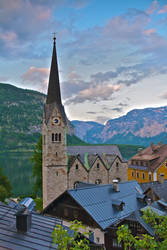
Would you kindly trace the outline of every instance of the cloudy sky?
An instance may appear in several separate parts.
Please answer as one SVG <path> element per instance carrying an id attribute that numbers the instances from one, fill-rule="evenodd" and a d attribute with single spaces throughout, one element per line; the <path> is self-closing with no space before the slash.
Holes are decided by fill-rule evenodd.
<path id="1" fill-rule="evenodd" d="M 167 105 L 167 0 L 102 0 L 0 0 L 0 82 L 12 84 L 19 87 L 37 90 L 46 93 L 47 88 L 52 49 L 52 42 L 53 32 L 56 32 L 57 40 L 57 51 L 60 75 L 62 97 L 68 117 L 72 120 L 76 119 L 81 120 L 90 120 L 102 123 L 109 119 L 121 116 L 130 110 L 135 108 L 156 107 Z"/>

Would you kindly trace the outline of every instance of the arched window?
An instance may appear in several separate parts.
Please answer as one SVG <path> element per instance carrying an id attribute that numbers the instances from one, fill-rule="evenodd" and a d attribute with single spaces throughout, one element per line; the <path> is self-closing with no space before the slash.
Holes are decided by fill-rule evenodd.
<path id="1" fill-rule="evenodd" d="M 58 134 L 56 132 L 55 137 L 55 141 L 58 141 Z"/>
<path id="2" fill-rule="evenodd" d="M 79 181 L 75 181 L 73 185 L 73 188 L 76 189 L 79 183 Z"/>
<path id="3" fill-rule="evenodd" d="M 78 164 L 76 164 L 75 169 L 78 170 L 79 168 Z"/>
<path id="4" fill-rule="evenodd" d="M 52 133 L 52 142 L 54 142 L 54 133 Z"/>
<path id="5" fill-rule="evenodd" d="M 120 163 L 116 162 L 116 170 L 119 171 L 119 164 Z"/>
<path id="6" fill-rule="evenodd" d="M 102 183 L 101 179 L 96 179 L 95 181 L 95 185 L 96 184 L 98 185 Z"/>
<path id="7" fill-rule="evenodd" d="M 96 166 L 97 168 L 98 171 L 100 168 L 100 164 L 98 162 Z"/>

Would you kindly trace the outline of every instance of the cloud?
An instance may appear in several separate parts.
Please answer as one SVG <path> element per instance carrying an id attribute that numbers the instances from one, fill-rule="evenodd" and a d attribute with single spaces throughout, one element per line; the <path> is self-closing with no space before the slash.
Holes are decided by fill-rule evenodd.
<path id="1" fill-rule="evenodd" d="M 90 114 L 94 114 L 92 115 L 99 113 L 97 112 L 89 111 L 85 113 Z"/>
<path id="2" fill-rule="evenodd" d="M 149 35 L 156 32 L 156 31 L 153 27 L 152 29 L 144 30 L 144 34 Z"/>
<path id="3" fill-rule="evenodd" d="M 155 13 L 155 12 L 159 7 L 158 1 L 156 0 L 152 2 L 152 3 L 146 11 L 147 14 L 151 14 L 150 15 Z"/>
<path id="4" fill-rule="evenodd" d="M 162 14 L 167 12 L 167 5 L 164 5 L 163 8 L 158 11 L 159 14 Z"/>
<path id="5" fill-rule="evenodd" d="M 28 70 L 28 71 L 24 73 L 21 77 L 24 82 L 26 82 L 31 88 L 33 85 L 33 88 L 41 92 L 45 92 L 46 94 L 47 86 L 48 82 L 49 70 L 48 68 L 38 68 L 31 66 Z"/>
<path id="6" fill-rule="evenodd" d="M 86 101 L 93 102 L 95 103 L 99 101 L 105 100 L 109 100 L 113 94 L 121 89 L 121 85 L 115 85 L 109 84 L 103 85 L 105 86 L 98 84 L 100 85 L 92 86 L 92 85 L 88 88 L 82 90 L 76 95 L 68 99 L 65 104 L 67 105 L 72 103 L 74 104 L 78 103 L 82 103 Z"/>
<path id="7" fill-rule="evenodd" d="M 167 99 L 167 92 L 166 92 L 161 95 L 159 96 L 163 99 Z"/>
<path id="8" fill-rule="evenodd" d="M 109 119 L 110 121 L 111 117 L 105 116 L 97 116 L 96 118 L 96 122 L 103 124 L 105 124 Z"/>

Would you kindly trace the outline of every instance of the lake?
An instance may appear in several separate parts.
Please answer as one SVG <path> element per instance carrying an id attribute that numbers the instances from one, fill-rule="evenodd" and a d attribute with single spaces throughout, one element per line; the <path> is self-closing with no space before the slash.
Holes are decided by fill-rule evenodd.
<path id="1" fill-rule="evenodd" d="M 3 174 L 5 174 L 9 179 L 12 186 L 12 191 L 15 197 L 22 195 L 28 195 L 32 194 L 32 189 L 33 181 L 31 177 L 32 173 L 32 164 L 30 161 L 30 159 L 32 155 L 32 153 L 28 152 L 16 152 L 18 153 L 13 152 L 10 152 L 6 153 L 0 153 L 0 166 L 3 170 Z"/>

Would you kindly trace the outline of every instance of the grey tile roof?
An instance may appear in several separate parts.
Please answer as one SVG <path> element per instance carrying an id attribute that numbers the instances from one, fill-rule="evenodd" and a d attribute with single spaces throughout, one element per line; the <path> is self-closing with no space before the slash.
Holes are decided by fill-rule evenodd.
<path id="1" fill-rule="evenodd" d="M 145 206 L 145 203 L 137 199 L 137 195 L 139 192 L 142 193 L 142 189 L 136 181 L 127 182 L 119 183 L 120 188 L 120 192 L 114 192 L 112 184 L 108 185 L 99 185 L 82 188 L 79 188 L 75 190 L 67 190 L 68 193 L 80 204 L 97 223 L 103 230 L 107 228 L 111 225 L 114 224 L 130 215 L 133 212 Z M 121 212 L 112 205 L 112 200 L 118 200 L 126 204 Z"/>
<path id="2" fill-rule="evenodd" d="M 103 153 L 108 154 L 117 155 L 122 159 L 121 153 L 120 152 L 117 146 L 113 145 L 91 145 L 89 146 L 68 146 L 67 148 L 67 152 L 72 155 L 80 155 L 82 159 L 84 158 L 84 154 L 86 153 L 91 154 L 98 154 L 100 157 Z"/>
<path id="3" fill-rule="evenodd" d="M 2 203 L 0 203 L 0 248 L 5 249 L 19 250 L 36 249 L 44 250 L 53 249 L 57 249 L 57 247 L 56 246 L 52 246 L 52 239 L 51 234 L 56 224 L 61 224 L 61 220 L 47 216 L 43 216 L 36 213 L 32 213 L 32 224 L 31 228 L 28 232 L 24 233 L 21 233 L 17 232 L 16 225 L 15 221 L 16 219 L 15 215 L 17 211 L 17 209 L 8 206 Z"/>
<path id="4" fill-rule="evenodd" d="M 154 190 L 154 192 L 158 195 L 160 199 L 162 199 L 167 202 L 167 179 L 166 181 L 165 179 L 163 184 L 157 181 L 145 183 L 141 183 L 140 185 L 144 192 L 150 188 Z"/>
<path id="5" fill-rule="evenodd" d="M 101 157 L 100 158 L 108 169 L 109 169 L 116 158 L 118 156 L 122 161 L 122 157 L 120 152 L 117 146 L 109 145 L 92 145 L 90 146 L 69 146 L 67 147 L 67 151 L 68 155 L 75 156 L 77 156 L 85 167 L 88 169 L 90 169 L 94 163 L 97 157 Z M 73 163 L 72 162 L 70 158 L 69 160 L 69 164 Z"/>

